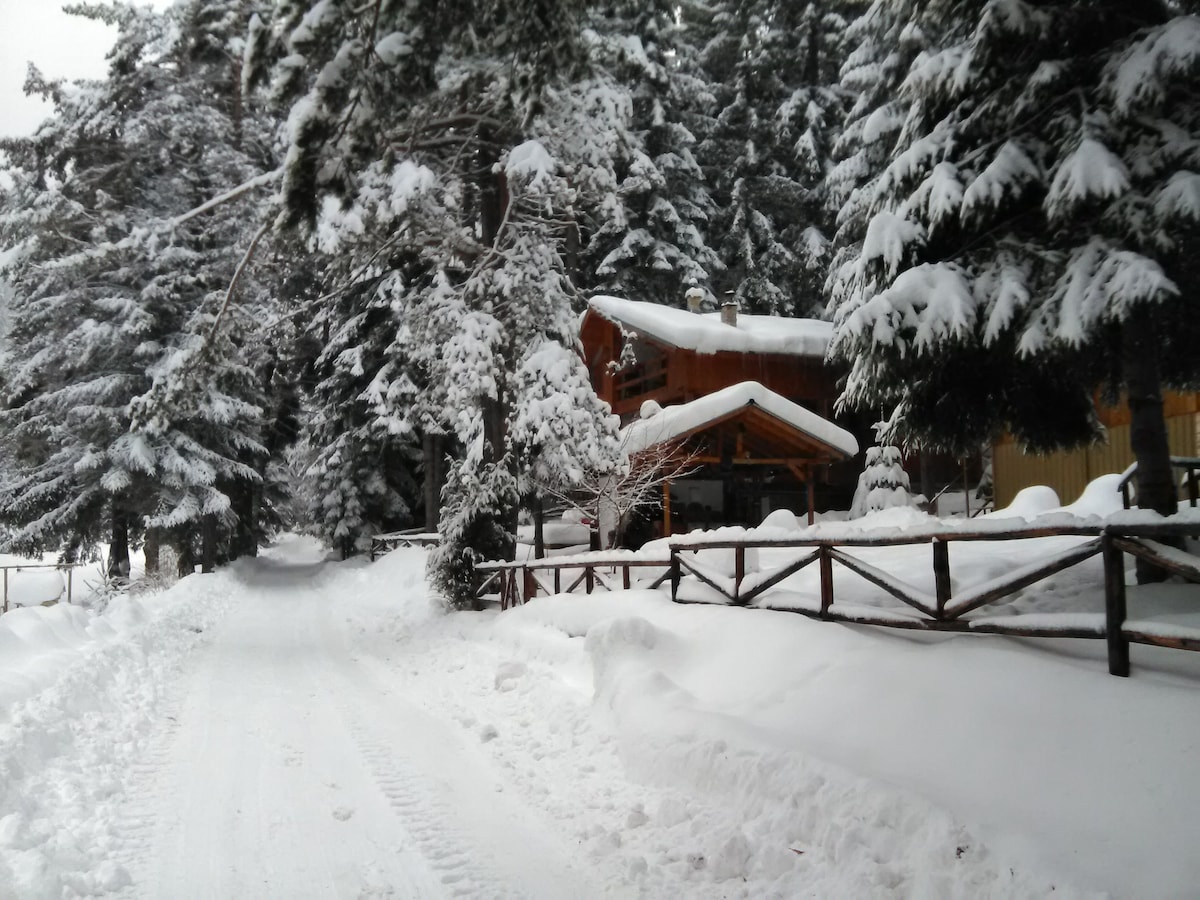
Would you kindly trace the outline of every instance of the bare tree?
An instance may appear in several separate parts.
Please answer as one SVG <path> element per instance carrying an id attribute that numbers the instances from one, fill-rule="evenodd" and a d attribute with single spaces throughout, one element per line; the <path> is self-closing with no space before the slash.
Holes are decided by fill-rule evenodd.
<path id="1" fill-rule="evenodd" d="M 621 462 L 615 470 L 587 469 L 572 484 L 545 487 L 545 495 L 565 506 L 578 511 L 594 523 L 593 527 L 599 530 L 602 549 L 609 549 L 620 545 L 634 513 L 655 506 L 671 481 L 691 474 L 696 468 L 695 461 L 698 451 L 688 446 L 686 440 L 679 438 L 665 440 L 643 448 L 629 430 L 624 430 L 621 442 Z"/>

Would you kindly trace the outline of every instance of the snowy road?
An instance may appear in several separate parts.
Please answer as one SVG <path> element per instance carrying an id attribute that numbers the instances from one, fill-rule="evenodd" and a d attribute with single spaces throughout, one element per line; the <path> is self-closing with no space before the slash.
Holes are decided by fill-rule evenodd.
<path id="1" fill-rule="evenodd" d="M 288 535 L 262 556 L 139 598 L 118 598 L 101 617 L 67 606 L 10 612 L 0 632 L 0 898 L 134 898 L 517 897 L 706 898 L 1194 896 L 1200 781 L 1193 773 L 1200 726 L 1194 715 L 1200 664 L 1191 654 L 1139 655 L 1138 678 L 1112 679 L 1098 659 L 1002 641 L 920 642 L 778 614 L 677 605 L 656 590 L 544 598 L 513 611 L 447 614 L 428 598 L 422 550 L 399 550 L 376 561 L 328 562 L 315 542 Z"/>
<path id="2" fill-rule="evenodd" d="M 573 868 L 565 844 L 506 794 L 477 746 L 466 745 L 463 733 L 413 706 L 389 678 L 389 669 L 358 657 L 348 640 L 343 617 L 333 614 L 330 595 L 313 582 L 321 570 L 318 563 L 264 559 L 239 570 L 243 588 L 234 607 L 193 662 L 156 769 L 147 779 L 148 796 L 128 820 L 147 835 L 126 863 L 133 880 L 130 895 L 153 897 L 567 896 L 588 894 L 586 873 Z"/>

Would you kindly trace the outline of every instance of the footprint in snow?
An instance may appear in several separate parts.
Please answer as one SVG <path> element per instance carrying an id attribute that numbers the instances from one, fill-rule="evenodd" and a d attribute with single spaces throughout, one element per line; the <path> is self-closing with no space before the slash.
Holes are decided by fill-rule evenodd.
<path id="1" fill-rule="evenodd" d="M 339 821 L 346 821 L 354 815 L 354 809 L 346 807 L 339 807 L 332 811 L 332 816 Z"/>

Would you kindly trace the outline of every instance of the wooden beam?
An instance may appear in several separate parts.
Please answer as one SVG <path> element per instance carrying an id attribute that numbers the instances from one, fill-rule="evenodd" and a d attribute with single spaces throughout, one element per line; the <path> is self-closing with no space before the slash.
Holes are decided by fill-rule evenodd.
<path id="1" fill-rule="evenodd" d="M 671 508 L 670 493 L 671 479 L 666 479 L 663 483 L 663 536 L 667 537 L 672 534 L 671 527 Z"/>
<path id="2" fill-rule="evenodd" d="M 828 554 L 844 566 L 903 602 L 931 617 L 936 617 L 935 605 L 928 602 L 930 598 L 917 588 L 874 567 L 831 547 Z"/>

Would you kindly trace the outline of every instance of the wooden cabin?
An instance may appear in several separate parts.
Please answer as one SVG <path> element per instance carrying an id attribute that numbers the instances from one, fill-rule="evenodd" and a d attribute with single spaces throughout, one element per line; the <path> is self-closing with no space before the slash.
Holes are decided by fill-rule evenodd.
<path id="1" fill-rule="evenodd" d="M 692 400 L 737 383 L 753 381 L 828 419 L 837 395 L 837 374 L 823 362 L 832 333 L 832 324 L 817 320 L 741 314 L 729 304 L 718 314 L 601 296 L 591 299 L 581 325 L 581 339 L 592 382 L 598 394 L 624 422 L 637 415 L 643 402 L 653 399 L 663 407 Z"/>
<path id="2" fill-rule="evenodd" d="M 592 299 L 581 323 L 581 344 L 595 390 L 621 418 L 638 450 L 669 442 L 690 459 L 688 475 L 664 487 L 661 517 L 642 538 L 728 524 L 757 525 L 771 510 L 785 508 L 810 517 L 820 508 L 846 508 L 860 468 L 852 461 L 859 449 L 855 434 L 829 421 L 837 394 L 837 375 L 823 362 L 833 327 L 818 320 L 740 314 L 728 305 L 718 314 L 603 296 Z"/>

